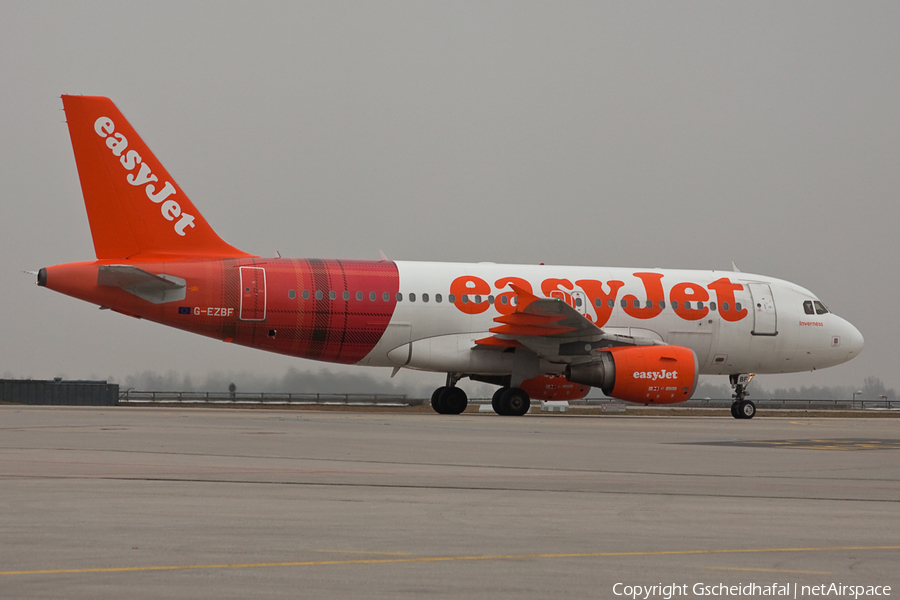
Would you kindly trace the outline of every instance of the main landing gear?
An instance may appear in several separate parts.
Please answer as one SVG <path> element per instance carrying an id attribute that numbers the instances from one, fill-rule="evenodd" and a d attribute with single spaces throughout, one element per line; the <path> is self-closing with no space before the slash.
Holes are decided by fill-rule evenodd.
<path id="1" fill-rule="evenodd" d="M 461 377 L 454 374 L 448 374 L 447 379 L 447 385 L 437 388 L 432 395 L 431 402 L 432 407 L 438 414 L 460 414 L 465 411 L 468 401 L 466 392 L 455 386 Z"/>
<path id="2" fill-rule="evenodd" d="M 438 414 L 459 414 L 465 411 L 468 401 L 466 393 L 456 385 L 463 375 L 451 373 L 447 377 L 446 385 L 436 389 L 432 395 L 431 402 L 432 407 Z M 523 416 L 529 411 L 531 400 L 528 394 L 520 388 L 503 386 L 496 391 L 492 398 L 492 408 L 498 415 L 507 416 Z"/>
<path id="3" fill-rule="evenodd" d="M 753 374 L 734 374 L 729 376 L 729 380 L 734 390 L 733 396 L 734 401 L 731 407 L 731 413 L 734 418 L 739 419 L 752 419 L 756 413 L 756 405 L 751 401 L 744 398 L 750 394 L 746 389 L 753 377 Z"/>
<path id="4" fill-rule="evenodd" d="M 531 401 L 529 396 L 525 391 L 520 388 L 512 387 L 502 387 L 494 393 L 492 400 L 492 407 L 498 415 L 507 416 L 521 416 L 526 414 L 529 410 Z"/>

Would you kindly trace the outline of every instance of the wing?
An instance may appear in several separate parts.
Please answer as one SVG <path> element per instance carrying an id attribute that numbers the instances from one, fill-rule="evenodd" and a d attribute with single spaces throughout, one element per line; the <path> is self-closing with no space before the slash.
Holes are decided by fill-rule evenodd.
<path id="1" fill-rule="evenodd" d="M 493 319 L 499 325 L 489 329 L 493 336 L 476 340 L 476 345 L 503 348 L 523 346 L 549 361 L 562 363 L 581 362 L 591 357 L 598 350 L 619 346 L 659 345 L 659 341 L 609 333 L 604 331 L 563 300 L 552 298 L 540 298 L 516 285 L 510 284 L 517 297 L 515 312 Z"/>

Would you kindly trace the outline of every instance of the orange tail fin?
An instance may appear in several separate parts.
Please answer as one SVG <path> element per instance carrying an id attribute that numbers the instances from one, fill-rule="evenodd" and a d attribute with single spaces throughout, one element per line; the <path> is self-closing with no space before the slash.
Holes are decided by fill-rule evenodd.
<path id="1" fill-rule="evenodd" d="M 226 243 L 213 230 L 110 99 L 103 97 L 62 96 L 97 259 L 123 259 L 197 257 L 240 257 L 251 256 Z"/>

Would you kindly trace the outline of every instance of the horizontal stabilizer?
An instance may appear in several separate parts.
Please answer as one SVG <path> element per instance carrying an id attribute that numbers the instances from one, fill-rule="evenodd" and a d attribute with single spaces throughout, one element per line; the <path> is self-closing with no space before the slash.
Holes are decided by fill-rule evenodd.
<path id="1" fill-rule="evenodd" d="M 153 274 L 133 266 L 125 265 L 101 265 L 98 269 L 97 284 L 102 286 L 117 287 L 152 303 L 157 304 L 181 300 L 186 297 L 186 283 L 183 279 L 171 276 Z"/>

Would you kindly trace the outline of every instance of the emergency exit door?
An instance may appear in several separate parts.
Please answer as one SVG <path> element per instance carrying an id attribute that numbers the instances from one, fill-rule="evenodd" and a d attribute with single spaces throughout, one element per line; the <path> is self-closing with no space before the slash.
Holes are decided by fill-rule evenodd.
<path id="1" fill-rule="evenodd" d="M 240 320 L 249 321 L 263 321 L 266 317 L 266 280 L 264 267 L 240 267 L 241 294 L 240 313 Z"/>

